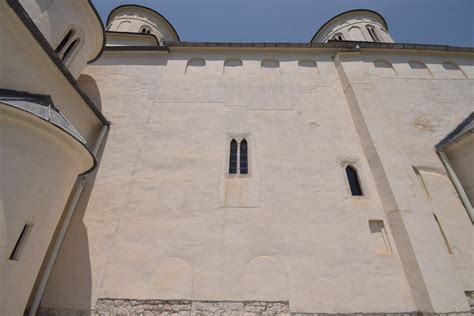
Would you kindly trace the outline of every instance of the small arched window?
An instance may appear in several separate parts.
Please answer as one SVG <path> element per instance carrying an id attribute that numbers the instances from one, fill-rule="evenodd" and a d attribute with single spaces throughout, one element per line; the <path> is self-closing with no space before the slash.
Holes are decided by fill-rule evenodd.
<path id="1" fill-rule="evenodd" d="M 358 175 L 357 171 L 354 167 L 349 165 L 345 168 L 348 181 L 352 195 L 353 196 L 362 196 L 363 194 Z"/>
<path id="2" fill-rule="evenodd" d="M 237 172 L 237 151 L 238 147 L 237 142 L 235 139 L 232 139 L 230 145 L 229 165 L 229 174 L 236 174 Z"/>
<path id="3" fill-rule="evenodd" d="M 344 39 L 343 35 L 341 34 L 343 33 L 336 33 L 332 38 L 332 40 L 339 41 L 343 41 Z"/>
<path id="4" fill-rule="evenodd" d="M 57 47 L 56 46 L 55 53 L 60 53 L 72 37 L 75 33 L 76 32 L 72 29 L 68 31 L 68 32 L 64 37 Z"/>
<path id="5" fill-rule="evenodd" d="M 240 173 L 243 174 L 248 174 L 248 152 L 247 143 L 246 139 L 243 139 L 240 143 Z"/>
<path id="6" fill-rule="evenodd" d="M 367 25 L 369 26 L 366 26 L 368 32 L 374 42 L 381 42 L 381 39 L 376 30 L 373 26 Z"/>
<path id="7" fill-rule="evenodd" d="M 80 38 L 76 38 L 75 40 L 71 42 L 71 43 L 65 51 L 62 58 L 63 61 L 66 61 L 69 56 L 70 56 L 74 49 L 79 43 L 80 42 Z"/>
<path id="8" fill-rule="evenodd" d="M 151 28 L 147 26 L 142 26 L 140 30 L 140 33 L 145 34 L 150 34 L 151 32 Z"/>

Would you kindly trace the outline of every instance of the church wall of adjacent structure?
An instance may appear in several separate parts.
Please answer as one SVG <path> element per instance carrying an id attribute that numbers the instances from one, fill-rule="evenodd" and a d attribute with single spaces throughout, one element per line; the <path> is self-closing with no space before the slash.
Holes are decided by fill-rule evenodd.
<path id="1" fill-rule="evenodd" d="M 112 306 L 127 305 L 127 299 L 170 299 L 217 302 L 258 300 L 288 302 L 291 312 L 349 313 L 354 312 L 410 312 L 416 310 L 395 242 L 366 158 L 332 58 L 336 52 L 316 52 L 309 50 L 217 50 L 175 49 L 169 55 L 158 53 L 121 54 L 107 51 L 99 62 L 87 69 L 87 74 L 96 80 L 102 95 L 102 109 L 113 124 L 86 213 L 75 221 L 85 226 L 86 234 L 68 235 L 42 302 L 43 308 L 107 311 Z M 229 147 L 231 139 L 247 139 L 249 167 L 248 174 L 229 175 Z M 345 169 L 349 165 L 357 169 L 364 196 L 351 196 Z M 70 270 L 72 262 L 78 259 L 75 245 L 87 245 L 90 256 L 90 269 Z M 78 291 L 69 284 L 90 285 L 90 291 Z M 90 280 L 89 284 L 81 284 L 80 280 Z"/>
<path id="2" fill-rule="evenodd" d="M 50 124 L 28 113 L 4 104 L 0 101 L 1 166 L 0 170 L 2 177 L 0 204 L 1 225 L 0 230 L 1 237 L 0 252 L 1 256 L 0 311 L 1 315 L 22 315 L 51 239 L 77 175 L 93 167 L 93 159 L 87 150 L 69 135 Z"/>
<path id="3" fill-rule="evenodd" d="M 35 16 L 28 5 L 44 4 L 48 1 L 1 1 L 0 6 L 0 29 L 1 47 L 0 70 L 0 261 L 0 315 L 23 315 L 41 274 L 42 264 L 47 260 L 48 250 L 54 241 L 59 226 L 62 222 L 66 204 L 79 174 L 87 173 L 96 166 L 96 160 L 91 151 L 104 120 L 78 89 L 70 68 L 64 67 L 60 59 L 55 58 L 54 51 L 47 42 L 39 40 L 43 37 L 32 22 L 20 19 L 28 12 Z"/>
<path id="4" fill-rule="evenodd" d="M 417 53 L 383 54 L 374 52 L 340 53 L 336 59 L 350 109 L 358 130 L 364 150 L 368 158 L 384 208 L 395 236 L 400 232 L 406 233 L 407 239 L 395 239 L 418 309 L 439 312 L 468 309 L 462 293 L 473 289 L 472 276 L 472 241 L 469 237 L 472 233 L 472 225 L 467 212 L 461 203 L 434 148 L 436 143 L 472 111 L 473 98 L 472 59 L 465 55 L 452 53 L 429 54 Z M 446 61 L 457 66 L 458 75 L 455 80 L 443 65 Z"/>
<path id="5" fill-rule="evenodd" d="M 7 4 L 3 1 L 0 5 L 0 18 L 1 23 L 0 34 L 2 41 L 2 57 L 0 61 L 0 88 L 23 91 L 36 94 L 49 95 L 58 109 L 62 112 L 77 130 L 86 140 L 89 146 L 93 145 L 102 124 L 96 115 L 84 102 L 54 63 L 40 46 Z"/>
<path id="6" fill-rule="evenodd" d="M 53 0 L 21 0 L 20 2 L 50 45 L 55 49 L 73 75 L 77 78 L 85 67 L 87 62 L 95 58 L 101 51 L 103 44 L 103 28 L 88 0 L 83 1 L 65 0 L 61 1 Z"/>

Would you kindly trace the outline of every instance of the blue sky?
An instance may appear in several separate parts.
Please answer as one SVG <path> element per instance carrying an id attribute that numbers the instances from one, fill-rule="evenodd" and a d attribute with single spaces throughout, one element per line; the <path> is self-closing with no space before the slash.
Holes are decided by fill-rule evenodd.
<path id="1" fill-rule="evenodd" d="M 402 43 L 445 44 L 455 46 L 474 46 L 474 0 L 92 0 L 105 23 L 108 13 L 117 6 L 123 4 L 139 4 L 155 9 L 168 19 L 174 26 L 183 41 L 250 42 L 308 42 L 321 25 L 334 16 L 344 11 L 361 8 L 375 10 L 384 16 L 389 26 L 389 31 L 396 41 Z"/>

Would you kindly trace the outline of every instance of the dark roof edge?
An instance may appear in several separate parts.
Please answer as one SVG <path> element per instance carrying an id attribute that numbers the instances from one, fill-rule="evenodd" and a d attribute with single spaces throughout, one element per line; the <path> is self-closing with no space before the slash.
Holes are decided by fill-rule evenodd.
<path id="1" fill-rule="evenodd" d="M 348 41 L 333 41 L 326 43 L 249 43 L 215 42 L 184 42 L 186 41 L 175 42 L 165 41 L 164 44 L 169 47 L 186 47 L 209 48 L 221 47 L 232 48 L 325 48 L 348 49 L 352 50 L 357 49 L 371 48 L 380 49 L 396 49 L 419 50 L 451 51 L 458 52 L 474 52 L 474 47 L 460 47 L 444 45 L 417 44 L 401 43 L 386 43 L 370 42 Z"/>
<path id="2" fill-rule="evenodd" d="M 102 35 L 103 41 L 102 46 L 100 50 L 96 56 L 92 59 L 88 61 L 88 64 L 93 62 L 100 58 L 101 54 L 103 53 L 106 42 L 105 29 L 100 16 L 97 10 L 94 5 L 93 6 L 92 0 L 88 0 L 88 3 L 95 15 L 97 19 L 102 31 Z"/>
<path id="3" fill-rule="evenodd" d="M 27 92 L 5 89 L 0 89 L 0 102 L 1 102 L 16 109 L 30 114 L 56 128 L 65 134 L 70 136 L 83 147 L 85 148 L 92 158 L 93 164 L 89 169 L 81 174 L 86 174 L 91 172 L 96 169 L 98 164 L 97 160 L 95 156 L 85 142 L 69 131 L 61 126 L 25 108 L 20 107 L 7 101 L 21 101 L 35 103 L 41 106 L 50 107 L 62 117 L 69 124 L 74 128 L 72 125 L 55 106 L 52 100 L 51 96 L 47 95 L 36 94 L 32 94 Z M 76 131 L 81 138 L 82 136 Z"/>
<path id="4" fill-rule="evenodd" d="M 104 51 L 152 51 L 169 52 L 169 48 L 166 46 L 107 46 Z"/>
<path id="5" fill-rule="evenodd" d="M 60 71 L 65 77 L 70 84 L 96 116 L 100 120 L 102 124 L 109 126 L 111 124 L 102 114 L 90 99 L 81 89 L 78 85 L 77 80 L 73 76 L 69 70 L 63 63 L 55 53 L 53 49 L 37 27 L 36 26 L 24 8 L 18 0 L 7 0 L 9 5 L 17 15 L 27 28 L 38 43 Z"/>
<path id="6" fill-rule="evenodd" d="M 360 11 L 364 11 L 372 13 L 379 17 L 382 21 L 384 25 L 386 30 L 388 31 L 388 25 L 386 22 L 385 18 L 379 13 L 373 10 L 367 9 L 353 9 L 341 13 L 333 17 L 323 24 L 313 36 L 310 41 L 310 43 L 313 42 L 313 41 L 319 32 L 327 25 L 332 21 L 337 18 L 343 15 L 354 12 Z"/>
<path id="7" fill-rule="evenodd" d="M 460 123 L 460 124 L 435 146 L 437 152 L 442 152 L 454 142 L 456 142 L 468 133 L 474 133 L 474 112 L 471 112 L 469 116 Z"/>
<path id="8" fill-rule="evenodd" d="M 168 20 L 162 15 L 157 11 L 153 9 L 149 8 L 145 6 L 134 4 L 125 4 L 118 6 L 111 11 L 108 16 L 106 24 L 109 25 L 111 16 L 115 11 L 127 6 L 132 7 L 136 7 L 148 10 L 156 14 L 162 18 L 171 28 L 175 34 L 179 42 L 180 40 L 180 39 L 179 35 L 174 27 L 169 20 Z"/>
<path id="9" fill-rule="evenodd" d="M 117 34 L 137 36 L 144 36 L 153 37 L 155 40 L 158 47 L 159 45 L 159 41 L 157 37 L 153 34 L 149 33 L 148 34 L 144 33 L 126 32 L 116 31 L 105 31 L 106 34 Z"/>

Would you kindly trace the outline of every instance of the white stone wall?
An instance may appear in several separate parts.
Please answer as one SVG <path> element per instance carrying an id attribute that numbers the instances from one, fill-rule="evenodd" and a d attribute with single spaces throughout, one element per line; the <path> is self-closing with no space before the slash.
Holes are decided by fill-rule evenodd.
<path id="1" fill-rule="evenodd" d="M 87 74 L 96 79 L 102 94 L 103 112 L 113 123 L 98 175 L 84 217 L 75 220 L 84 225 L 82 234 L 70 233 L 42 304 L 46 308 L 94 309 L 98 298 L 211 300 L 215 301 L 288 300 L 291 312 L 349 313 L 354 312 L 408 312 L 417 310 L 387 215 L 365 154 L 332 57 L 336 52 L 269 50 L 215 50 L 177 49 L 170 54 L 130 55 L 107 52 L 100 63 L 89 68 Z M 430 105 L 415 95 L 433 92 L 421 83 L 416 90 L 410 82 L 410 73 L 403 78 L 387 79 L 377 75 L 373 64 L 360 61 L 354 79 L 362 86 L 358 93 L 376 98 L 390 94 L 393 98 L 376 106 L 385 111 L 392 110 L 402 94 L 395 89 L 403 88 L 428 109 Z M 249 135 L 252 175 L 245 178 L 228 178 L 226 161 L 229 135 Z M 359 172 L 365 196 L 356 198 L 350 196 L 343 167 L 349 163 L 355 165 Z M 379 241 L 369 228 L 369 220 L 382 220 L 387 231 L 389 250 L 381 253 Z M 380 132 L 391 130 L 387 140 L 406 132 L 406 127 L 394 133 L 395 123 L 383 110 L 376 120 Z M 431 149 L 448 127 L 425 140 L 413 127 L 413 132 L 407 140 L 419 139 Z M 405 144 L 400 154 L 437 155 L 422 146 L 419 152 Z M 79 254 L 89 256 L 90 270 L 68 264 L 79 260 Z M 450 259 L 460 275 L 466 275 L 466 266 L 447 256 L 444 262 Z M 442 252 L 443 241 L 437 234 L 428 241 Z M 472 81 L 461 80 L 453 83 L 468 92 Z M 394 155 L 389 160 L 413 170 L 410 164 Z M 407 56 L 407 62 L 398 61 L 397 72 L 403 72 L 412 56 Z M 233 203 L 224 203 L 225 191 L 236 197 Z M 243 62 L 233 62 L 234 67 L 224 68 L 225 60 L 233 58 Z M 408 194 L 419 194 L 413 184 L 405 189 Z M 469 233 L 463 228 L 458 233 L 469 241 Z M 456 201 L 453 208 L 459 215 L 462 211 Z M 436 86 L 446 82 L 433 79 L 430 83 Z M 455 221 L 462 227 L 466 226 L 461 217 Z M 70 286 L 80 283 L 84 292 Z M 461 243 L 455 246 L 465 251 L 466 244 Z M 419 227 L 428 234 L 439 232 Z M 457 302 L 466 298 L 455 293 Z M 452 235 L 452 229 L 446 227 L 447 235 Z M 443 187 L 451 192 L 447 181 Z M 457 256 L 470 261 L 462 253 Z M 406 110 L 415 108 L 409 103 Z"/>
<path id="2" fill-rule="evenodd" d="M 337 58 L 338 70 L 342 78 L 349 106 L 360 136 L 362 145 L 370 164 L 385 211 L 389 216 L 390 227 L 396 228 L 395 237 L 402 231 L 408 238 L 396 240 L 415 301 L 418 309 L 433 309 L 438 312 L 467 309 L 463 292 L 471 290 L 473 286 L 470 268 L 472 257 L 472 225 L 434 149 L 434 145 L 471 112 L 473 103 L 472 60 L 467 55 L 457 54 L 402 53 L 385 55 L 367 52 L 339 54 Z M 454 80 L 441 65 L 447 61 L 454 63 L 460 67 L 457 71 L 465 75 Z M 437 215 L 453 251 L 450 256 L 432 213 Z M 380 62 L 374 65 L 374 61 L 382 59 L 388 62 L 382 68 Z M 417 258 L 417 269 L 408 269 L 413 266 L 413 258 Z M 413 167 L 421 171 L 417 178 Z M 425 188 L 423 193 L 422 186 L 423 181 Z"/>
<path id="3" fill-rule="evenodd" d="M 78 174 L 85 172 L 93 167 L 93 158 L 79 142 L 58 128 L 26 112 L 19 110 L 0 102 L 0 140 L 1 144 L 0 157 L 0 172 L 1 176 L 0 191 L 0 315 L 22 315 L 24 311 L 57 225 L 60 220 L 69 195 Z M 31 224 L 32 228 L 27 237 L 19 258 L 12 258 L 11 256 L 26 224 Z"/>

